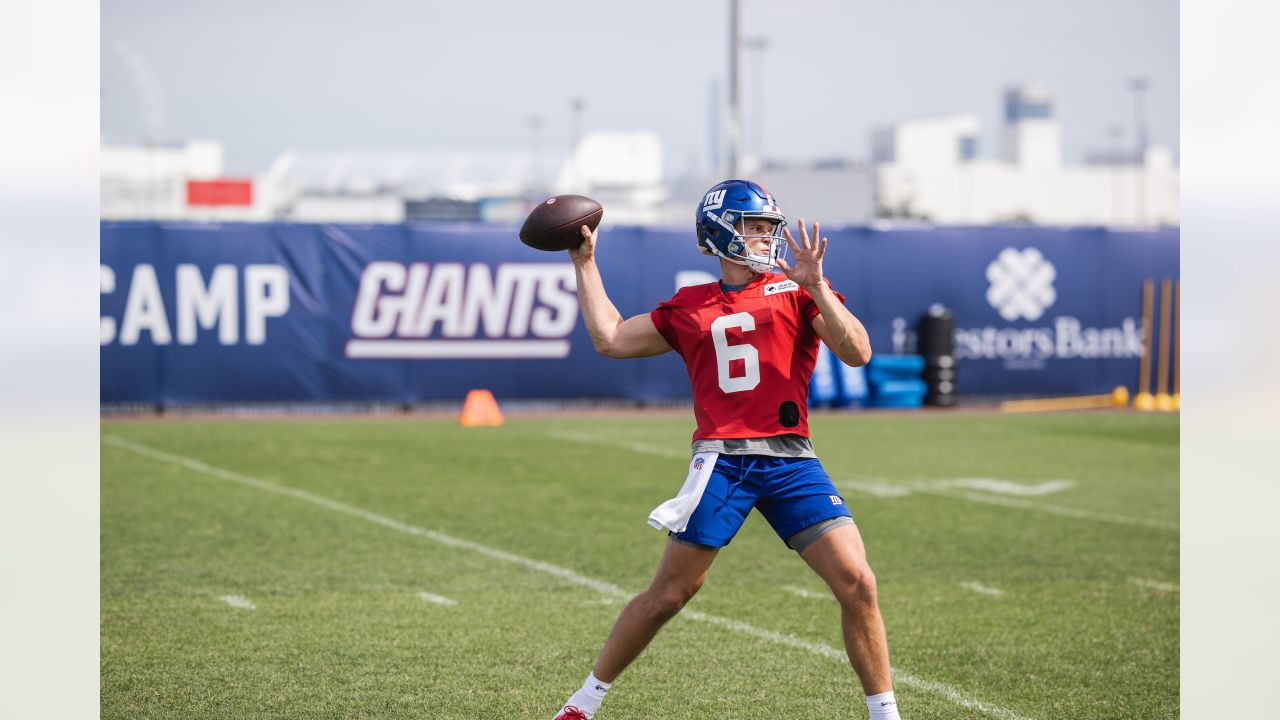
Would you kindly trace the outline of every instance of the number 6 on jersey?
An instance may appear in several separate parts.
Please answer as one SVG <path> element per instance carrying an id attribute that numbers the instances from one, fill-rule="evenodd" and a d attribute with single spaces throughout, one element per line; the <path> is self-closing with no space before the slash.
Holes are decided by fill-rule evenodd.
<path id="1" fill-rule="evenodd" d="M 728 393 L 747 391 L 755 388 L 760 382 L 759 356 L 756 348 L 749 344 L 729 345 L 725 331 L 730 328 L 739 328 L 745 332 L 755 331 L 756 325 L 754 318 L 747 312 L 740 312 L 730 315 L 720 316 L 713 321 L 710 328 L 717 359 L 718 383 L 723 392 Z M 731 360 L 743 360 L 745 367 L 745 374 L 740 377 L 731 377 L 730 364 Z"/>

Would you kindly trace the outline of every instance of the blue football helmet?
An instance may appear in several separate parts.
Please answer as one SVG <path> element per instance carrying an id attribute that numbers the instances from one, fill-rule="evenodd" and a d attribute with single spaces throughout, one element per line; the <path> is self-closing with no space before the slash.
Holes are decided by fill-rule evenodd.
<path id="1" fill-rule="evenodd" d="M 718 183 L 706 193 L 696 212 L 696 230 L 700 250 L 706 254 L 714 255 L 734 263 L 746 266 L 755 273 L 769 272 L 776 266 L 778 257 L 784 249 L 782 230 L 787 222 L 771 194 L 761 185 L 753 181 L 736 179 Z M 738 223 L 745 218 L 763 218 L 774 223 L 772 233 L 766 236 L 745 236 L 738 229 Z M 766 237 L 769 242 L 768 254 L 764 255 L 753 253 L 746 242 L 748 237 Z"/>

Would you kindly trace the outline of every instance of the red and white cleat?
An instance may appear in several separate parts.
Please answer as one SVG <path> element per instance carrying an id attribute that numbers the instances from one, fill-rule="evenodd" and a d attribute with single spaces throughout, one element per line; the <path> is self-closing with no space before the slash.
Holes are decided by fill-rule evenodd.
<path id="1" fill-rule="evenodd" d="M 589 716 L 584 712 L 574 706 L 565 706 L 560 713 L 554 720 L 590 720 Z"/>

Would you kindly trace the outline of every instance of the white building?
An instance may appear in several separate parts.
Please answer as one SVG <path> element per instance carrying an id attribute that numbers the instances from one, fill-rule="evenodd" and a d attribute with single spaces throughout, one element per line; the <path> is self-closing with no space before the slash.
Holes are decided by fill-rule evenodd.
<path id="1" fill-rule="evenodd" d="M 470 214 L 460 219 L 515 222 L 523 219 L 531 204 L 523 196 L 536 181 L 536 164 L 530 154 L 494 151 L 360 152 L 283 152 L 264 174 L 232 178 L 225 177 L 221 143 L 195 140 L 183 146 L 101 146 L 101 218 L 108 220 L 154 219 L 208 221 L 250 221 L 400 223 L 410 218 L 415 202 L 428 199 L 457 206 L 469 206 Z M 562 159 L 552 156 L 548 167 L 560 166 Z"/>
<path id="2" fill-rule="evenodd" d="M 417 219 L 447 219 L 504 222 L 519 222 L 530 209 L 526 197 L 530 187 L 538 185 L 543 162 L 552 169 L 560 164 L 560 157 L 537 158 L 528 152 L 492 150 L 430 150 L 422 151 L 365 151 L 285 152 L 273 164 L 283 201 L 277 209 L 278 219 L 294 222 L 332 222 L 395 223 Z"/>
<path id="3" fill-rule="evenodd" d="M 1005 96 L 1005 122 L 1001 136 L 1001 154 L 997 160 L 977 157 L 978 120 L 974 115 L 955 115 L 902 122 L 873 134 L 873 161 L 876 166 L 876 201 L 880 215 L 922 218 L 938 224 L 984 224 L 1021 221 L 1057 225 L 1176 225 L 1179 221 L 1179 171 L 1168 148 L 1149 145 L 1141 159 L 1111 157 L 1108 162 L 1079 165 L 1064 165 L 1061 126 L 1052 118 L 1050 93 L 1041 85 L 1029 85 L 1009 90 Z"/>
<path id="4" fill-rule="evenodd" d="M 648 225 L 662 222 L 664 204 L 671 194 L 665 175 L 665 152 L 662 140 L 655 132 L 595 132 L 584 135 L 560 169 L 553 187 L 554 194 L 582 194 L 598 200 L 606 209 L 603 221 L 613 224 Z"/>
<path id="5" fill-rule="evenodd" d="M 220 143 L 209 141 L 192 141 L 180 146 L 102 146 L 100 158 L 100 211 L 102 219 L 113 220 L 157 219 L 211 221 L 257 221 L 273 219 L 278 201 L 273 184 L 246 177 L 229 178 L 224 176 L 223 149 Z"/>
<path id="6" fill-rule="evenodd" d="M 570 164 L 561 154 L 535 155 L 528 151 L 478 150 L 376 151 L 287 151 L 278 156 L 265 174 L 226 178 L 221 143 L 197 140 L 182 146 L 101 146 L 101 218 L 108 220 L 155 219 L 167 220 L 398 223 L 415 219 L 444 219 L 519 223 L 540 197 L 572 186 L 609 202 L 611 222 L 650 223 L 649 208 L 664 195 L 661 141 L 652 133 L 601 133 L 586 136 Z"/>
<path id="7" fill-rule="evenodd" d="M 101 211 L 103 219 L 155 219 L 381 223 L 440 220 L 520 223 L 533 204 L 550 194 L 591 195 L 605 206 L 605 224 L 681 226 L 692 223 L 694 207 L 704 190 L 726 177 L 697 174 L 668 178 L 662 139 L 653 131 L 589 132 L 567 156 L 530 151 L 448 150 L 369 152 L 284 152 L 265 173 L 254 177 L 225 178 L 221 144 L 199 140 L 180 147 L 102 147 Z M 975 114 L 959 114 L 900 122 L 872 133 L 871 161 L 763 162 L 747 176 L 768 186 L 789 216 L 818 220 L 829 226 L 870 223 L 878 218 L 908 218 L 940 224 L 978 225 L 1009 221 L 1055 225 L 1150 225 L 1179 223 L 1179 172 L 1167 147 L 1149 146 L 1140 158 L 1112 153 L 1075 166 L 1063 163 L 1063 129 L 1053 117 L 1050 93 L 1041 85 L 1026 85 L 1006 91 L 998 157 L 979 157 L 980 122 Z"/>

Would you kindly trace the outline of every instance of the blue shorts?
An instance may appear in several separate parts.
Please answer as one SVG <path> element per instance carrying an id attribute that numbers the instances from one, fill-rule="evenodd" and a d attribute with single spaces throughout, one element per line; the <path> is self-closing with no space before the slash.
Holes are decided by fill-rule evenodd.
<path id="1" fill-rule="evenodd" d="M 716 548 L 725 547 L 739 530 L 753 507 L 761 513 L 784 542 L 791 536 L 816 524 L 837 517 L 852 517 L 843 499 L 816 458 L 787 458 L 757 455 L 722 455 L 718 458 L 705 490 L 684 532 L 670 535 L 676 540 Z"/>

